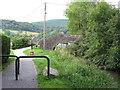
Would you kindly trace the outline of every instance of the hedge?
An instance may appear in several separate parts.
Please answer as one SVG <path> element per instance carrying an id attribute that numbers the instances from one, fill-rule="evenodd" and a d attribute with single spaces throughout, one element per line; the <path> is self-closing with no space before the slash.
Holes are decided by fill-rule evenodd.
<path id="1" fill-rule="evenodd" d="M 2 45 L 2 55 L 10 55 L 10 37 L 4 34 L 0 34 L 0 37 L 2 37 L 2 41 L 1 39 L 2 43 L 1 42 Z M 8 59 L 9 58 L 2 58 L 2 63 L 6 63 Z"/>
<path id="2" fill-rule="evenodd" d="M 12 49 L 18 49 L 30 46 L 31 45 L 30 42 L 30 38 L 29 38 L 25 36 L 21 37 L 16 37 L 12 38 Z"/>

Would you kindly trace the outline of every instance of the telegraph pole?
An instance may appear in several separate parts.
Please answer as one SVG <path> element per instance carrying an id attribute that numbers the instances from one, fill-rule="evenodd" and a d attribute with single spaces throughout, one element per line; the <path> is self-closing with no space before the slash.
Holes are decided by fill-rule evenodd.
<path id="1" fill-rule="evenodd" d="M 44 13 L 44 26 L 43 39 L 43 48 L 45 51 L 45 46 L 46 42 L 45 44 L 46 39 L 45 41 L 46 37 L 46 13 L 47 15 L 46 10 L 46 1 L 45 3 L 44 6 L 45 4 Z"/>

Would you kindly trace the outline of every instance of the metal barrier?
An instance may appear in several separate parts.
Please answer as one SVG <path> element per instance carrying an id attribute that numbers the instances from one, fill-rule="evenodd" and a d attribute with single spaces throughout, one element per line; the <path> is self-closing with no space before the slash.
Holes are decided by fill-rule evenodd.
<path id="1" fill-rule="evenodd" d="M 18 75 L 20 71 L 20 58 L 46 58 L 48 62 L 47 65 L 48 63 L 48 71 L 47 69 L 48 79 L 50 76 L 50 59 L 46 56 L 18 56 L 20 57 L 13 55 L 2 55 L 2 57 L 16 57 L 15 66 L 15 76 L 17 81 L 18 79 Z"/>
<path id="2" fill-rule="evenodd" d="M 20 56 L 17 58 L 46 58 L 48 62 L 47 65 L 48 63 L 48 71 L 47 69 L 48 79 L 50 76 L 50 59 L 46 56 Z M 18 63 L 18 66 L 20 66 L 20 63 Z M 18 71 L 19 73 L 19 69 L 18 67 Z"/>
<path id="3" fill-rule="evenodd" d="M 17 56 L 13 55 L 2 55 L 2 57 L 16 57 L 15 66 L 15 74 L 16 80 L 18 80 L 18 76 L 19 72 L 18 74 L 18 68 L 19 58 Z"/>

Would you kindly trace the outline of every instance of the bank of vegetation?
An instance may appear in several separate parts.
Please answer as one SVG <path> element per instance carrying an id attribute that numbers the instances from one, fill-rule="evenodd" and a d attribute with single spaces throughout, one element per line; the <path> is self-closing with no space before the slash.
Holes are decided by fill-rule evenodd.
<path id="1" fill-rule="evenodd" d="M 45 59 L 35 59 L 34 62 L 37 67 L 39 72 L 38 73 L 37 77 L 38 83 L 38 87 L 41 88 L 116 88 L 118 87 L 116 82 L 114 82 L 113 78 L 106 72 L 99 69 L 95 66 L 96 65 L 90 64 L 91 65 L 86 64 L 85 60 L 80 58 L 77 58 L 69 53 L 66 49 L 64 50 L 60 49 L 56 49 L 56 51 L 46 51 L 39 49 L 29 49 L 24 51 L 25 54 L 28 55 L 30 54 L 30 51 L 34 51 L 34 54 L 37 55 L 45 55 L 49 57 L 50 59 L 50 67 L 51 67 L 58 70 L 59 74 L 59 76 L 50 78 L 51 79 L 47 79 L 47 76 L 43 76 L 43 70 L 47 65 L 47 60 Z"/>
<path id="2" fill-rule="evenodd" d="M 66 16 L 69 18 L 68 23 L 68 27 L 72 35 L 73 34 L 82 34 L 82 38 L 75 42 L 75 44 L 69 48 L 69 52 L 70 51 L 72 55 L 83 58 L 85 58 L 87 62 L 91 61 L 98 66 L 103 69 L 115 70 L 119 70 L 120 68 L 120 44 L 119 46 L 120 40 L 120 14 L 118 8 L 105 2 L 71 2 L 68 6 L 67 10 L 66 11 Z"/>

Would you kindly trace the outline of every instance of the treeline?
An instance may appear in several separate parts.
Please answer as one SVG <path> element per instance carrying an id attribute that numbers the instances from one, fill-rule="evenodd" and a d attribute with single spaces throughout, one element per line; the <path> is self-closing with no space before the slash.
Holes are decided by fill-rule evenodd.
<path id="1" fill-rule="evenodd" d="M 88 61 L 87 62 L 91 61 L 93 62 L 100 67 L 104 69 L 120 69 L 120 44 L 119 46 L 120 42 L 120 14 L 118 8 L 105 2 L 73 2 L 69 4 L 69 6 L 66 11 L 66 15 L 69 19 L 68 23 L 68 27 L 71 33 L 74 34 L 82 34 L 83 37 L 79 40 L 75 42 L 74 46 L 70 47 L 70 50 L 73 55 L 84 58 Z"/>

